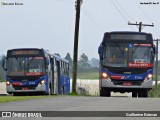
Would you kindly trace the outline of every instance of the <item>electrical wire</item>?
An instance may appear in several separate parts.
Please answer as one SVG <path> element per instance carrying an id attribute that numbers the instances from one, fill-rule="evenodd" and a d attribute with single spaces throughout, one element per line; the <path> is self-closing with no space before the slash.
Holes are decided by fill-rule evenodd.
<path id="1" fill-rule="evenodd" d="M 122 17 L 126 24 L 128 21 L 128 20 L 122 13 L 116 5 L 114 1 L 115 0 L 110 0 L 113 5 Z M 133 26 L 129 26 L 133 29 L 134 30 Z"/>
<path id="2" fill-rule="evenodd" d="M 76 3 L 72 0 L 55 0 L 59 2 L 72 3 Z"/>
<path id="3" fill-rule="evenodd" d="M 138 6 L 143 14 L 143 16 L 144 14 L 146 18 L 152 23 L 153 23 L 152 19 L 148 16 L 144 10 L 140 5 L 139 3 Z M 156 32 L 157 36 L 160 36 L 160 34 L 159 34 L 156 26 L 154 24 L 154 29 L 155 27 L 154 31 Z M 134 0 L 134 1 L 137 6 L 138 1 L 136 0 Z"/>
<path id="4" fill-rule="evenodd" d="M 122 9 L 124 13 L 126 13 L 127 16 L 135 22 L 136 22 L 126 11 L 117 0 L 115 0 L 120 8 Z"/>
<path id="5" fill-rule="evenodd" d="M 82 11 L 90 20 L 91 21 L 92 21 L 97 28 L 102 31 L 106 30 L 93 18 L 90 14 L 89 16 L 89 14 L 86 10 L 82 9 Z"/>

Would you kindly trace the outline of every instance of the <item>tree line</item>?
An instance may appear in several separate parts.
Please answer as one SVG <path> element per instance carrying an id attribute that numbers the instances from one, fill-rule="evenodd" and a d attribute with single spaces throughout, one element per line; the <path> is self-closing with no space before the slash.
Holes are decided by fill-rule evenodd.
<path id="1" fill-rule="evenodd" d="M 79 58 L 78 61 L 77 67 L 77 71 L 80 73 L 81 72 L 98 72 L 99 66 L 99 60 L 95 58 L 93 58 L 90 60 L 89 60 L 87 55 L 84 53 L 82 53 Z M 68 52 L 65 58 L 66 59 L 69 61 L 70 67 L 70 73 L 73 69 L 73 60 L 70 55 Z"/>

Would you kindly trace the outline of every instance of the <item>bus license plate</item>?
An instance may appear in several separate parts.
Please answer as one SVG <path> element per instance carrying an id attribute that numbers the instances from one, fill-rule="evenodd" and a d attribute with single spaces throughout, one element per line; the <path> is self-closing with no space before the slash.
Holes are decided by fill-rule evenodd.
<path id="1" fill-rule="evenodd" d="M 22 90 L 28 90 L 28 87 L 23 87 Z"/>
<path id="2" fill-rule="evenodd" d="M 133 84 L 130 82 L 123 82 L 123 85 L 126 86 L 131 86 Z"/>

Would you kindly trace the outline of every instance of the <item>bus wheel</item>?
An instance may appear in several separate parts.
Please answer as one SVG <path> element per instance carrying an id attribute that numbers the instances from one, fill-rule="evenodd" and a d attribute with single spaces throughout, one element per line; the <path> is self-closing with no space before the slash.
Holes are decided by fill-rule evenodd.
<path id="1" fill-rule="evenodd" d="M 13 93 L 13 96 L 20 96 L 22 94 L 18 93 Z"/>
<path id="2" fill-rule="evenodd" d="M 135 91 L 132 92 L 132 97 L 137 97 L 137 92 Z"/>
<path id="3" fill-rule="evenodd" d="M 62 88 L 62 95 L 65 95 L 64 89 L 64 85 Z"/>
<path id="4" fill-rule="evenodd" d="M 148 90 L 139 90 L 138 93 L 138 97 L 148 97 Z"/>
<path id="5" fill-rule="evenodd" d="M 48 95 L 53 95 L 52 92 L 52 87 L 50 82 L 49 91 Z"/>
<path id="6" fill-rule="evenodd" d="M 148 97 L 148 90 L 144 90 L 143 95 L 143 97 Z"/>
<path id="7" fill-rule="evenodd" d="M 100 96 L 105 97 L 110 97 L 111 95 L 111 93 L 109 89 L 105 88 L 102 87 L 100 91 Z"/>

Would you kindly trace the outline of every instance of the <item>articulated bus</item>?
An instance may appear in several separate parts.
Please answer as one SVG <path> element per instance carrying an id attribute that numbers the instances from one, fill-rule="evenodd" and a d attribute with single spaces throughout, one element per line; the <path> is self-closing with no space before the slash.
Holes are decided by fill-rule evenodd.
<path id="1" fill-rule="evenodd" d="M 99 82 L 100 96 L 105 96 L 110 97 L 111 95 L 111 91 L 114 92 L 122 92 L 120 93 L 128 92 L 132 92 L 132 97 L 148 97 L 148 91 L 152 88 L 153 70 L 154 59 L 155 51 L 155 47 L 153 43 L 153 39 L 151 34 L 149 33 L 138 32 L 124 31 L 116 31 L 114 32 L 106 32 L 104 35 L 102 42 L 99 47 L 98 51 L 100 58 L 100 65 L 99 74 L 100 72 Z"/>
<path id="2" fill-rule="evenodd" d="M 53 55 L 51 54 L 47 51 L 43 49 L 33 48 L 26 48 L 22 49 L 12 49 L 7 51 L 7 56 L 3 59 L 3 63 L 2 65 L 3 67 L 6 72 L 6 85 L 7 93 L 15 95 L 27 94 L 29 95 L 33 93 L 42 94 L 67 94 L 70 92 L 70 88 L 69 67 L 69 62 L 66 60 L 54 54 Z"/>

